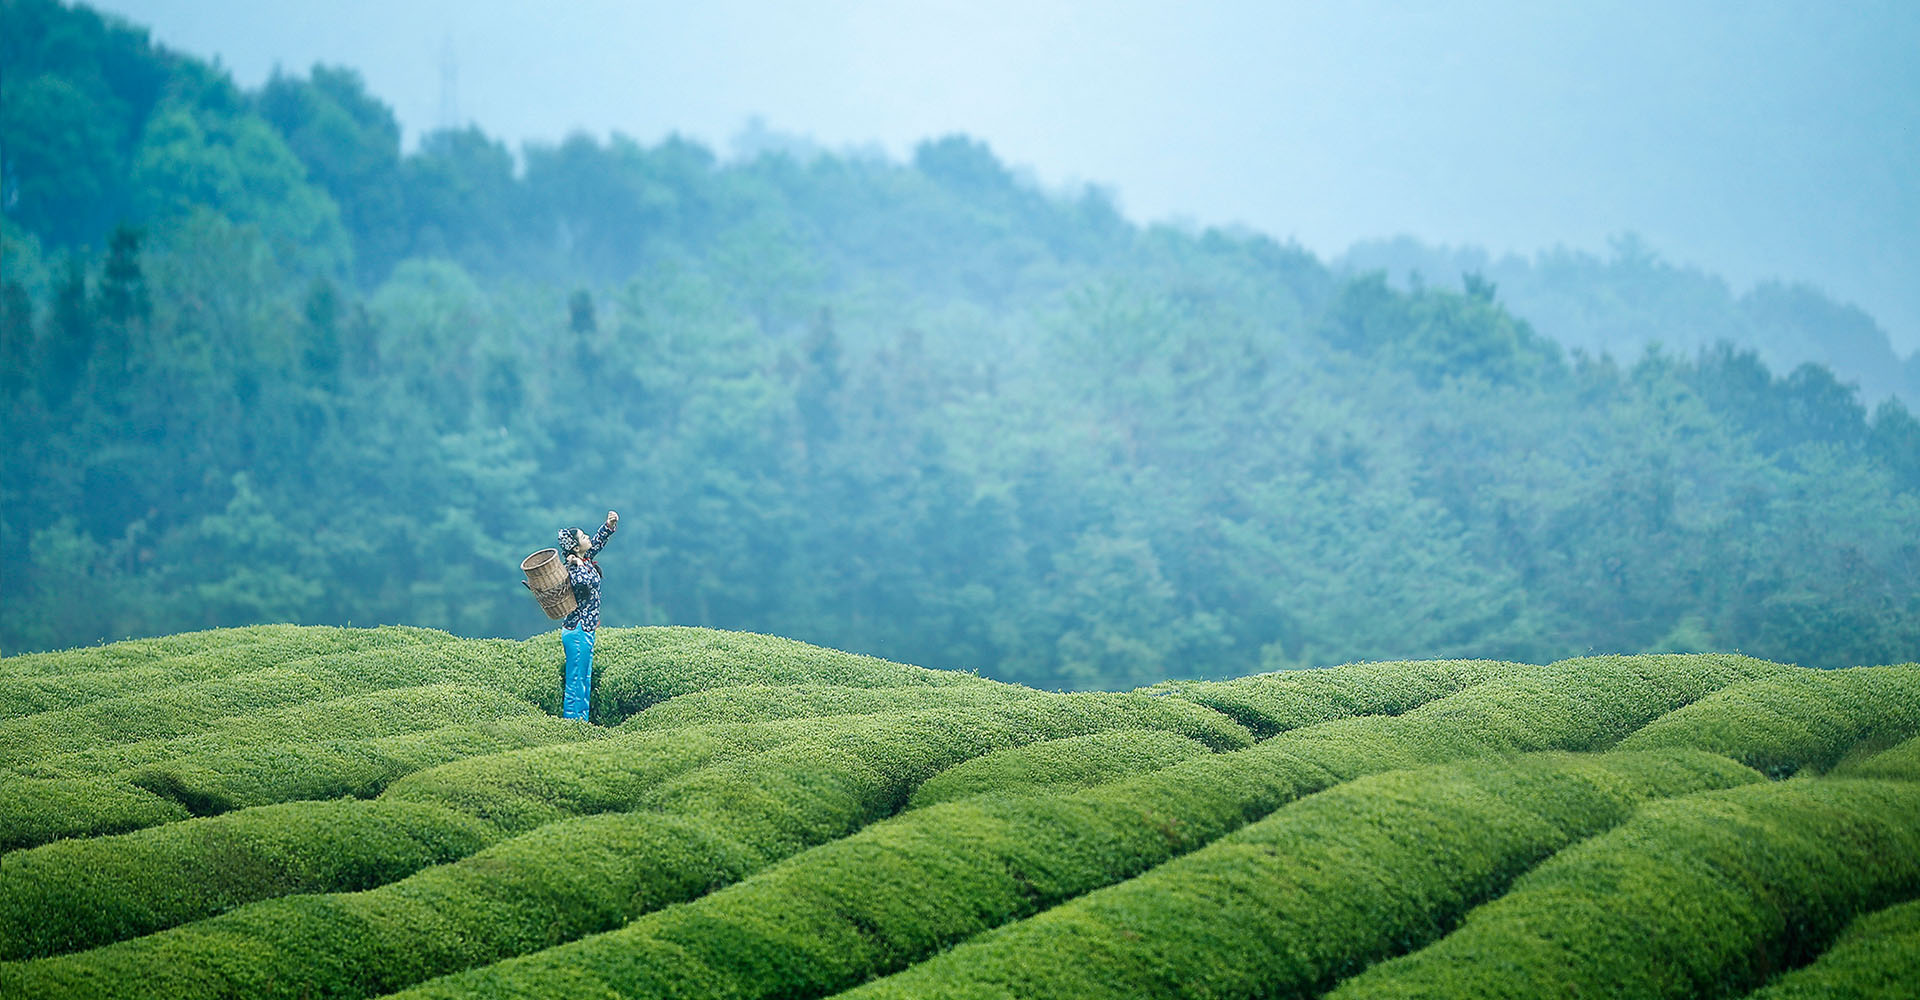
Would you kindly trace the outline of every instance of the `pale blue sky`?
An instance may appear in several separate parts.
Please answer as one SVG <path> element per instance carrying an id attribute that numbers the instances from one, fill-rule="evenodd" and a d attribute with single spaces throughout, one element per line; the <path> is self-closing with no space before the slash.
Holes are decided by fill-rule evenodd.
<path id="1" fill-rule="evenodd" d="M 1045 184 L 1100 183 L 1134 219 L 1244 224 L 1333 257 L 1358 240 L 1399 235 L 1523 254 L 1558 244 L 1604 253 L 1609 236 L 1634 231 L 1667 257 L 1724 274 L 1738 290 L 1766 276 L 1810 281 L 1876 315 L 1902 353 L 1920 348 L 1920 2 L 1633 2 L 1069 3 L 1050 0 L 939 2 L 507 2 L 503 0 L 115 0 L 99 5 L 151 28 L 159 42 L 223 62 L 243 85 L 258 85 L 276 64 L 299 71 L 317 61 L 356 67 L 412 135 L 441 123 L 443 51 L 454 55 L 458 115 L 515 145 L 583 129 L 653 141 L 675 130 L 725 152 L 751 116 L 833 148 L 877 145 L 899 158 L 919 139 L 966 131 Z"/>

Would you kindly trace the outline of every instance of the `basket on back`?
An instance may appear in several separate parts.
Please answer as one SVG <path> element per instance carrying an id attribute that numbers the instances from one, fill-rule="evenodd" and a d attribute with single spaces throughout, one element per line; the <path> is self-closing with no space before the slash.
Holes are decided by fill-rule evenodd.
<path id="1" fill-rule="evenodd" d="M 553 620 L 563 619 L 576 608 L 577 602 L 557 548 L 547 548 L 534 553 L 523 560 L 521 567 L 526 576 L 526 584 L 536 597 L 546 615 Z"/>

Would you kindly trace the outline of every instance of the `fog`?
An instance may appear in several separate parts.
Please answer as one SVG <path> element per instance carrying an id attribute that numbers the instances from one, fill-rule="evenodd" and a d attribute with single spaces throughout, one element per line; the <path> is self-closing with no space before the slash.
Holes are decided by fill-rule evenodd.
<path id="1" fill-rule="evenodd" d="M 1903 355 L 1920 346 L 1920 59 L 1920 6 L 1907 3 L 1332 4 L 967 2 L 665 3 L 356 2 L 201 0 L 117 0 L 100 6 L 152 27 L 157 42 L 221 60 L 243 86 L 259 86 L 277 66 L 300 73 L 316 62 L 353 66 L 396 112 L 408 136 L 468 120 L 511 143 L 559 139 L 571 130 L 618 131 L 649 143 L 676 131 L 724 152 L 753 120 L 833 149 L 876 146 L 899 158 L 925 138 L 964 131 L 1050 188 L 1089 183 L 1110 189 L 1130 219 L 1242 224 L 1333 258 L 1355 242 L 1406 234 L 1427 242 L 1526 254 L 1558 246 L 1602 252 L 1612 238 L 1633 232 L 1666 258 L 1724 276 L 1738 289 L 1767 278 L 1808 281 L 1872 314 Z"/>

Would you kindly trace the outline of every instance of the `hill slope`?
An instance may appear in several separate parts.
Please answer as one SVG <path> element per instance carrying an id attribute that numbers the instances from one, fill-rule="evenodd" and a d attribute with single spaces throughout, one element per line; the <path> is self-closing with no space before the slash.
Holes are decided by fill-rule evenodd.
<path id="1" fill-rule="evenodd" d="M 1375 663 L 1107 693 L 1058 694 L 745 634 L 676 628 L 605 629 L 591 726 L 554 718 L 560 658 L 556 640 L 466 640 L 427 630 L 267 627 L 190 634 L 0 660 L 0 994 L 55 997 L 376 996 L 997 996 L 1544 995 L 1620 987 L 1632 996 L 1717 996 L 1897 981 L 1901 940 L 1920 889 L 1920 666 L 1814 671 L 1725 654 L 1595 657 L 1538 666 L 1490 661 Z"/>

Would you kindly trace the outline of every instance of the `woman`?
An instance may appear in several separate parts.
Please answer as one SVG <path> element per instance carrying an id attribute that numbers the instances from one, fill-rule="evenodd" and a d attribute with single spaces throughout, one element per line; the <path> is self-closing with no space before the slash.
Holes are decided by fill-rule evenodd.
<path id="1" fill-rule="evenodd" d="M 594 558 L 617 529 L 618 513 L 610 510 L 602 527 L 591 539 L 579 528 L 563 528 L 558 533 L 560 551 L 566 553 L 567 573 L 578 605 L 563 621 L 561 636 L 565 657 L 562 716 L 571 719 L 588 720 L 594 640 L 598 624 L 602 574 Z"/>

